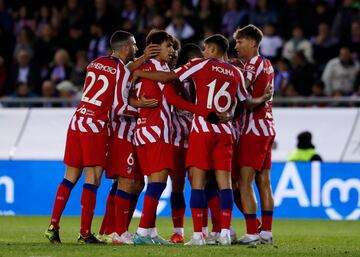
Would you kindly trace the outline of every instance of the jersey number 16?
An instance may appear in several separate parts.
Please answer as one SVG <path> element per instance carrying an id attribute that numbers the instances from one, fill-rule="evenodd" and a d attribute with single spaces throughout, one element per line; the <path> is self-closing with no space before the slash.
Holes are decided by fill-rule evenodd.
<path id="1" fill-rule="evenodd" d="M 226 91 L 226 90 L 230 84 L 229 82 L 225 82 L 220 89 L 214 96 L 215 88 L 217 80 L 215 79 L 210 83 L 206 86 L 210 88 L 209 89 L 207 101 L 207 109 L 212 109 L 213 102 L 214 104 L 215 109 L 219 112 L 223 112 L 228 110 L 231 104 L 231 97 L 230 93 Z M 224 97 L 226 98 L 226 102 L 225 106 L 221 107 L 219 103 L 219 101 L 220 97 Z"/>

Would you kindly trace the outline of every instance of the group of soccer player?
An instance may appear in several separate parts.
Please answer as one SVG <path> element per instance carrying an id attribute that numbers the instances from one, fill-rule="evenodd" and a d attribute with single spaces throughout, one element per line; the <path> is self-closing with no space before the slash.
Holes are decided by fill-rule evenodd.
<path id="1" fill-rule="evenodd" d="M 227 54 L 229 43 L 224 36 L 217 34 L 204 39 L 204 50 L 194 44 L 188 44 L 181 48 L 178 40 L 164 31 L 151 31 L 147 37 L 144 55 L 135 60 L 135 54 L 138 49 L 133 34 L 123 31 L 116 31 L 109 40 L 113 55 L 97 58 L 88 65 L 81 102 L 72 118 L 68 129 L 64 160 L 66 167 L 65 175 L 57 190 L 50 224 L 44 235 L 53 243 L 61 243 L 59 232 L 60 219 L 72 189 L 84 171 L 85 177 L 81 198 L 81 222 L 78 243 L 97 243 L 163 245 L 184 242 L 184 218 L 186 203 L 184 196 L 186 173 L 191 185 L 190 205 L 194 230 L 192 239 L 184 245 L 230 244 L 235 243 L 245 244 L 272 243 L 272 220 L 274 204 L 270 182 L 271 148 L 275 135 L 272 113 L 272 99 L 274 72 L 270 62 L 259 54 L 259 45 L 263 34 L 254 24 L 235 30 L 234 36 L 238 58 L 229 60 Z M 172 182 L 171 204 L 174 233 L 167 241 L 156 230 L 156 211 L 160 197 L 166 186 L 169 175 Z M 113 183 L 106 202 L 106 209 L 98 236 L 92 234 L 91 227 L 96 201 L 96 195 L 104 169 L 107 178 L 112 179 Z M 246 223 L 246 234 L 237 241 L 235 233 L 231 226 L 232 211 L 234 202 L 244 215 Z M 128 230 L 139 196 L 145 185 L 144 176 L 148 177 L 140 222 L 133 236 Z M 257 204 L 253 187 L 254 181 L 258 189 L 261 205 L 261 221 L 257 217 Z M 208 232 L 208 214 L 210 208 L 211 213 L 212 231 Z"/>

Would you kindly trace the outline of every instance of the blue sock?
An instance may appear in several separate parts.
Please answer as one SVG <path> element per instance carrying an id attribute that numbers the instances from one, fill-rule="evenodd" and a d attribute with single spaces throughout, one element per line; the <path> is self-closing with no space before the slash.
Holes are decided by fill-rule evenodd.
<path id="1" fill-rule="evenodd" d="M 197 189 L 193 189 L 191 190 L 190 207 L 193 208 L 198 208 L 202 209 L 206 208 L 206 203 L 205 194 L 204 190 Z"/>
<path id="2" fill-rule="evenodd" d="M 220 190 L 220 194 L 221 210 L 232 210 L 233 208 L 233 193 L 231 189 L 222 189 L 224 190 Z"/>
<path id="3" fill-rule="evenodd" d="M 72 190 L 75 184 L 68 180 L 64 178 L 61 183 L 62 184 L 65 186 L 70 190 Z"/>
<path id="4" fill-rule="evenodd" d="M 166 183 L 154 182 L 150 183 L 149 182 L 145 195 L 153 198 L 157 200 L 159 200 L 163 191 L 164 191 L 166 187 Z"/>

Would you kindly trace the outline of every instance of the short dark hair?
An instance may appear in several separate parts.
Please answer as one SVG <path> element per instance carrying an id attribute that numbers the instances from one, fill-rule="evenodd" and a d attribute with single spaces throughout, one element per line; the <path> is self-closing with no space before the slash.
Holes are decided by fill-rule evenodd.
<path id="1" fill-rule="evenodd" d="M 174 41 L 173 47 L 175 51 L 179 51 L 181 48 L 181 43 L 177 38 L 173 37 L 173 43 Z"/>
<path id="2" fill-rule="evenodd" d="M 203 58 L 203 56 L 201 48 L 197 45 L 192 43 L 188 43 L 182 48 L 179 54 L 178 62 L 178 66 L 186 64 L 190 59 L 195 58 Z"/>
<path id="3" fill-rule="evenodd" d="M 223 35 L 219 34 L 215 34 L 215 35 L 210 36 L 204 40 L 204 43 L 207 44 L 215 44 L 220 52 L 224 54 L 227 53 L 227 52 L 229 48 L 229 43 L 227 39 Z"/>
<path id="4" fill-rule="evenodd" d="M 262 39 L 263 35 L 262 31 L 259 28 L 252 24 L 251 24 L 241 28 L 239 28 L 234 32 L 233 37 L 236 41 L 237 40 L 241 38 L 251 39 L 256 41 L 257 45 L 259 45 Z"/>
<path id="5" fill-rule="evenodd" d="M 146 40 L 146 45 L 148 45 L 152 43 L 155 44 L 161 44 L 164 42 L 169 40 L 170 41 L 173 43 L 174 41 L 173 37 L 171 35 L 166 32 L 162 30 L 157 30 L 153 32 L 152 31 L 147 35 Z"/>
<path id="6" fill-rule="evenodd" d="M 113 33 L 110 39 L 110 45 L 112 50 L 114 50 L 118 48 L 118 45 L 122 44 L 129 40 L 132 37 L 134 37 L 133 34 L 130 33 L 126 31 L 118 30 Z"/>

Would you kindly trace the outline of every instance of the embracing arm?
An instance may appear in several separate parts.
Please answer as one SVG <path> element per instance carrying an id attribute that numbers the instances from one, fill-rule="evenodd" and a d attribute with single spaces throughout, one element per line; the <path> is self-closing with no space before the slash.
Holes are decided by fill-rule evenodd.
<path id="1" fill-rule="evenodd" d="M 173 105 L 178 108 L 181 109 L 188 111 L 197 115 L 205 117 L 207 121 L 211 123 L 216 124 L 219 122 L 219 118 L 216 113 L 204 107 L 202 107 L 198 105 L 193 104 L 185 100 L 181 97 L 177 95 L 175 91 L 173 86 L 171 86 L 165 85 L 164 91 L 163 92 L 166 99 L 169 104 Z"/>
<path id="2" fill-rule="evenodd" d="M 160 51 L 160 49 L 159 45 L 155 44 L 149 44 L 145 49 L 143 55 L 132 62 L 126 65 L 127 67 L 130 71 L 132 73 L 138 68 L 145 62 L 151 58 L 154 57 L 158 55 Z"/>
<path id="3" fill-rule="evenodd" d="M 149 71 L 135 70 L 133 74 L 133 81 L 135 81 L 140 78 L 143 78 L 153 80 L 159 82 L 164 83 L 176 80 L 178 79 L 177 74 L 172 71 L 168 72 L 160 71 Z"/>
<path id="4" fill-rule="evenodd" d="M 260 105 L 268 101 L 272 98 L 273 94 L 273 88 L 272 83 L 269 83 L 266 87 L 262 96 L 256 98 L 250 99 L 246 99 L 246 101 L 244 101 L 244 107 L 248 109 L 248 110 L 252 110 L 259 106 Z"/>

